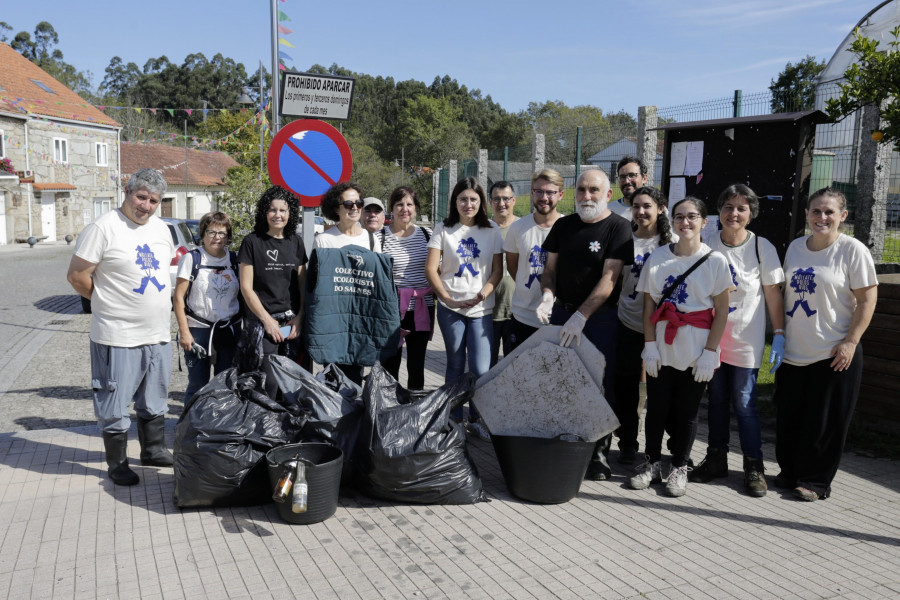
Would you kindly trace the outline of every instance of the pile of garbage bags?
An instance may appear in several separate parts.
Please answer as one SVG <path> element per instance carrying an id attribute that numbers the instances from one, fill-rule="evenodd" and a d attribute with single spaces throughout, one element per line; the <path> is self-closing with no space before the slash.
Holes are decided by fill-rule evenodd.
<path id="1" fill-rule="evenodd" d="M 332 364 L 316 377 L 288 358 L 267 355 L 258 371 L 241 373 L 235 368 L 220 373 L 190 400 L 177 424 L 174 449 L 175 501 L 179 507 L 254 505 L 269 502 L 272 493 L 265 458 L 266 451 L 285 444 L 304 442 L 326 442 L 341 449 L 345 458 L 343 482 L 370 496 L 389 500 L 428 504 L 466 504 L 487 500 L 477 470 L 467 451 L 462 426 L 449 419 L 450 409 L 472 397 L 476 377 L 469 375 L 427 394 L 406 391 L 377 362 L 361 389 Z"/>

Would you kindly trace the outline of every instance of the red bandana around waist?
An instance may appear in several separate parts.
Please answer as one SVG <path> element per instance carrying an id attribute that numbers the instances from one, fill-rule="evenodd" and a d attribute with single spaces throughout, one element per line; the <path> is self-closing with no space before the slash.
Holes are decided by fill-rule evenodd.
<path id="1" fill-rule="evenodd" d="M 710 329 L 713 321 L 713 308 L 686 313 L 679 312 L 673 303 L 669 302 L 663 302 L 661 306 L 657 308 L 651 316 L 651 322 L 655 325 L 660 321 L 667 321 L 664 338 L 666 344 L 670 345 L 673 343 L 679 328 L 685 325 L 690 325 L 702 329 Z"/>

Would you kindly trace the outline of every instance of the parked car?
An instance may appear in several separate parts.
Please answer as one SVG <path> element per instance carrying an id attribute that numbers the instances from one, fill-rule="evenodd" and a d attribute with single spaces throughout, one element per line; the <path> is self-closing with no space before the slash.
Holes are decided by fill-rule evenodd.
<path id="1" fill-rule="evenodd" d="M 194 237 L 186 221 L 182 219 L 166 218 L 162 218 L 162 221 L 166 223 L 172 236 L 173 243 L 176 249 L 174 257 L 169 266 L 170 282 L 170 293 L 173 295 L 177 278 L 178 263 L 183 256 L 198 246 L 194 241 Z M 82 310 L 90 315 L 91 311 L 90 300 L 81 296 Z"/>
<path id="2" fill-rule="evenodd" d="M 320 216 L 314 216 L 314 231 L 315 235 L 317 235 L 325 230 L 325 225 L 326 223 L 324 218 Z M 296 233 L 302 235 L 302 216 L 301 219 L 297 226 Z"/>
<path id="3" fill-rule="evenodd" d="M 199 225 L 200 221 L 196 219 L 189 219 L 184 221 L 190 230 L 195 244 L 198 246 L 202 244 L 199 236 Z"/>

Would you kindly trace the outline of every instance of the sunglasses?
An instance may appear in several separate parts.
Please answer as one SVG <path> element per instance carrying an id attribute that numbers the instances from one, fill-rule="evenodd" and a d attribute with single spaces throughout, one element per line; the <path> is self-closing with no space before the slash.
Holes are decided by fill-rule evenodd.
<path id="1" fill-rule="evenodd" d="M 360 210 L 363 206 L 363 200 L 358 200 L 356 201 L 342 201 L 342 205 L 345 209 L 350 210 L 354 207 Z"/>

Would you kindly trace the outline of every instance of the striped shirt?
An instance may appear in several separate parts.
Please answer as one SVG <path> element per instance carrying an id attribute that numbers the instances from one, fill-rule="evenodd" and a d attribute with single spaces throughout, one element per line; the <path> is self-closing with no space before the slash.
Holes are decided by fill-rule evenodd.
<path id="1" fill-rule="evenodd" d="M 398 237 L 393 234 L 388 227 L 384 227 L 378 237 L 382 240 L 382 252 L 391 255 L 394 263 L 393 272 L 393 279 L 398 288 L 409 288 L 418 289 L 430 287 L 425 275 L 425 264 L 428 252 L 426 235 L 424 230 L 428 229 L 428 238 L 433 233 L 430 229 L 416 226 L 416 230 L 412 235 L 405 237 Z M 426 300 L 428 306 L 434 305 L 433 295 L 427 295 Z M 414 300 L 412 300 L 409 309 L 413 308 Z"/>

